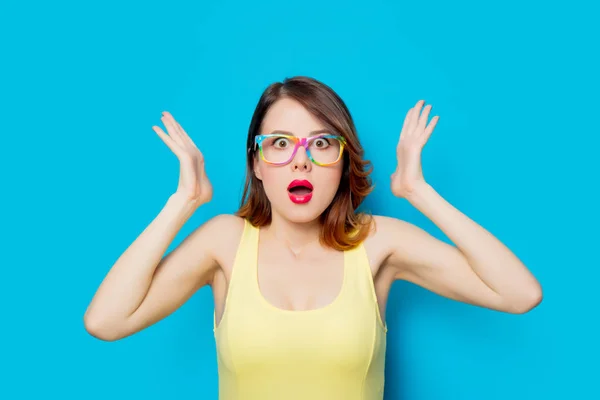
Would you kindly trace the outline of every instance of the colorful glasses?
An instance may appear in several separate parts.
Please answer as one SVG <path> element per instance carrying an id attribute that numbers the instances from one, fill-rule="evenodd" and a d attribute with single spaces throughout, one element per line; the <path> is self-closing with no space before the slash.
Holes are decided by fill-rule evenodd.
<path id="1" fill-rule="evenodd" d="M 255 150 L 258 145 L 259 152 L 261 157 L 266 163 L 274 165 L 284 165 L 289 163 L 294 157 L 298 150 L 299 146 L 303 146 L 309 159 L 315 164 L 319 166 L 328 166 L 334 164 L 340 160 L 346 141 L 342 136 L 327 134 L 321 134 L 309 137 L 298 137 L 291 135 L 281 134 L 277 134 L 255 135 Z"/>

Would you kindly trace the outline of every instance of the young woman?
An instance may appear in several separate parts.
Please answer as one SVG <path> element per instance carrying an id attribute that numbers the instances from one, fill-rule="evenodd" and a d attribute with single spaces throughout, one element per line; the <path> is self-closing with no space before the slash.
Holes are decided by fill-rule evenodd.
<path id="1" fill-rule="evenodd" d="M 408 222 L 384 216 L 373 216 L 355 211 L 371 190 L 369 162 L 365 161 L 351 115 L 343 102 L 331 88 L 312 78 L 295 77 L 270 85 L 261 96 L 250 124 L 247 141 L 247 177 L 241 207 L 235 215 L 218 215 L 199 227 L 163 258 L 164 253 L 184 223 L 199 207 L 211 200 L 213 189 L 205 171 L 203 155 L 183 129 L 168 112 L 161 117 L 168 133 L 156 126 L 152 128 L 180 160 L 179 186 L 155 219 L 118 259 L 100 286 L 83 317 L 89 334 L 108 342 L 129 336 L 170 315 L 203 285 L 211 285 L 215 300 L 214 329 L 218 358 L 220 399 L 383 399 L 386 338 L 385 311 L 389 290 L 395 280 L 404 279 L 451 299 L 510 313 L 526 313 L 543 299 L 540 284 L 512 252 L 488 232 L 447 202 L 425 181 L 421 168 L 421 152 L 438 120 L 437 115 L 428 123 L 431 106 L 419 101 L 407 113 L 397 147 L 397 168 L 390 181 L 393 195 L 404 198 L 434 222 L 456 246 L 448 245 Z"/>

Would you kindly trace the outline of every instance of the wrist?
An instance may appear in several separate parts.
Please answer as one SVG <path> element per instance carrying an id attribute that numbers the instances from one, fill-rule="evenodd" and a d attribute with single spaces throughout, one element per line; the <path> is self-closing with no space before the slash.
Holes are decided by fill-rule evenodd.
<path id="1" fill-rule="evenodd" d="M 199 202 L 179 193 L 173 193 L 168 199 L 166 203 L 165 208 L 170 210 L 173 214 L 178 216 L 187 217 L 191 216 L 201 205 Z"/>
<path id="2" fill-rule="evenodd" d="M 412 189 L 405 197 L 407 201 L 414 205 L 425 198 L 433 189 L 429 184 L 424 181 L 419 181 L 414 184 Z"/>

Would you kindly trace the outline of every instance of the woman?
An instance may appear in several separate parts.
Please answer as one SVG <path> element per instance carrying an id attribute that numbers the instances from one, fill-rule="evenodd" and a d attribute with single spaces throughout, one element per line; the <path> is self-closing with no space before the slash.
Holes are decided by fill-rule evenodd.
<path id="1" fill-rule="evenodd" d="M 220 399 L 381 399 L 383 395 L 386 339 L 385 309 L 389 290 L 395 280 L 404 279 L 451 299 L 510 313 L 526 313 L 542 300 L 541 286 L 513 253 L 487 231 L 449 204 L 425 181 L 421 168 L 421 151 L 438 121 L 437 115 L 428 122 L 431 106 L 420 101 L 407 113 L 397 147 L 397 168 L 391 179 L 392 194 L 405 199 L 431 219 L 457 246 L 448 245 L 410 223 L 389 217 L 369 215 L 355 211 L 371 189 L 369 163 L 365 161 L 349 110 L 335 92 L 321 82 L 305 77 L 295 77 L 269 86 L 261 96 L 250 125 L 247 142 L 247 178 L 241 207 L 235 215 L 218 215 L 199 227 L 163 259 L 164 252 L 187 219 L 212 197 L 212 187 L 205 171 L 203 155 L 172 116 L 165 112 L 162 119 L 168 133 L 156 126 L 152 128 L 180 160 L 179 186 L 155 219 L 118 259 L 97 291 L 84 317 L 86 329 L 94 336 L 110 342 L 130 335 L 168 316 L 204 285 L 212 286 L 215 302 L 214 329 L 218 358 Z"/>

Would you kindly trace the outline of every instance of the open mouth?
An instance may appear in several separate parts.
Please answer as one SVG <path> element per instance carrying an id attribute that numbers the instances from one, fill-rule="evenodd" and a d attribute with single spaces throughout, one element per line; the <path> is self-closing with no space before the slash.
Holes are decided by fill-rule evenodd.
<path id="1" fill-rule="evenodd" d="M 306 195 L 312 192 L 312 189 L 309 188 L 304 186 L 297 186 L 290 189 L 289 188 L 289 192 L 295 195 L 301 196 Z"/>
<path id="2" fill-rule="evenodd" d="M 293 180 L 288 186 L 288 193 L 291 200 L 295 203 L 299 204 L 308 202 L 312 198 L 313 186 L 309 181 L 305 180 Z"/>

